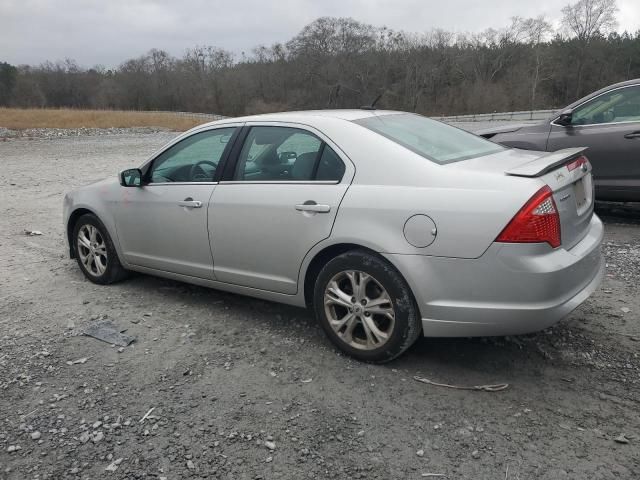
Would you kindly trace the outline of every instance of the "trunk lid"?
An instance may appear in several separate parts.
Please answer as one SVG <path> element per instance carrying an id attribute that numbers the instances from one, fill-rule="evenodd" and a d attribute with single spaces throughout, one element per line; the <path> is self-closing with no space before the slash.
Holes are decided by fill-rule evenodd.
<path id="1" fill-rule="evenodd" d="M 562 244 L 565 249 L 570 249 L 583 239 L 588 232 L 593 214 L 594 204 L 594 191 L 591 165 L 583 154 L 586 148 L 572 148 L 554 152 L 515 169 L 506 174 L 534 176 L 539 177 L 553 190 L 553 195 L 560 218 Z M 586 159 L 583 164 L 580 159 Z"/>
<path id="2" fill-rule="evenodd" d="M 495 154 L 454 163 L 451 167 L 467 170 L 476 170 L 483 173 L 492 173 L 525 179 L 539 179 L 551 188 L 560 219 L 562 247 L 566 249 L 572 248 L 587 234 L 593 213 L 594 195 L 591 164 L 587 162 L 574 168 L 574 162 L 584 155 L 585 147 L 564 149 L 554 152 L 540 152 L 511 149 Z"/>
<path id="3" fill-rule="evenodd" d="M 572 160 L 580 156 L 586 149 L 586 147 L 577 147 L 575 148 L 569 148 L 543 154 L 521 165 L 508 169 L 505 173 L 509 175 L 527 177 L 538 177 L 562 166 L 568 163 Z"/>

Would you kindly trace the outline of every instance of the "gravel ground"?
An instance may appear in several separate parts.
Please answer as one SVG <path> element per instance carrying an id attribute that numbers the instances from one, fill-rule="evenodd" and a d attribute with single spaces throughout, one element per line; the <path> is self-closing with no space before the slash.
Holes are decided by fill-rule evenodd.
<path id="1" fill-rule="evenodd" d="M 318 478 L 418 479 L 441 473 L 449 479 L 640 479 L 640 231 L 637 208 L 606 205 L 597 207 L 606 222 L 607 276 L 600 290 L 559 325 L 537 334 L 517 337 L 473 339 L 422 339 L 401 358 L 385 367 L 362 364 L 337 354 L 307 311 L 142 275 L 106 288 L 85 281 L 75 262 L 65 257 L 61 212 L 63 192 L 134 166 L 175 134 L 167 132 L 146 133 L 122 131 L 108 135 L 53 135 L 32 139 L 12 138 L 0 143 L 0 436 L 0 479 L 166 478 L 285 479 Z M 87 325 L 107 317 L 138 340 L 122 349 L 80 334 Z M 495 393 L 446 389 L 413 381 L 416 374 L 444 383 L 467 385 L 508 382 L 509 389 Z M 24 230 L 39 230 L 43 235 L 27 236 Z"/>
<path id="2" fill-rule="evenodd" d="M 28 139 L 41 138 L 55 138 L 66 137 L 89 136 L 120 135 L 139 135 L 151 133 L 166 132 L 170 130 L 164 128 L 152 127 L 120 128 L 115 127 L 111 128 L 89 128 L 83 127 L 63 129 L 61 128 L 33 128 L 21 130 L 13 130 L 0 127 L 0 141 L 11 138 L 24 138 Z"/>

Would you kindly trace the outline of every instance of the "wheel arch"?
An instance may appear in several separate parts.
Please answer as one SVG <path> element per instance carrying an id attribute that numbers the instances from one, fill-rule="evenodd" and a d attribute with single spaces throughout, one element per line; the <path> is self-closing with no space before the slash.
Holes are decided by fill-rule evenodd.
<path id="1" fill-rule="evenodd" d="M 325 247 L 314 255 L 305 272 L 303 288 L 304 302 L 307 307 L 311 307 L 313 303 L 313 293 L 316 279 L 321 270 L 329 261 L 338 256 L 349 251 L 356 250 L 361 250 L 378 257 L 389 263 L 389 260 L 374 250 L 361 244 L 344 242 L 333 244 Z M 398 269 L 393 265 L 396 270 Z"/>
<path id="2" fill-rule="evenodd" d="M 87 214 L 91 214 L 99 218 L 95 213 L 95 212 L 89 209 L 81 207 L 76 209 L 71 213 L 67 222 L 66 231 L 69 249 L 70 258 L 75 258 L 75 252 L 73 244 L 73 231 L 78 220 L 82 215 Z"/>

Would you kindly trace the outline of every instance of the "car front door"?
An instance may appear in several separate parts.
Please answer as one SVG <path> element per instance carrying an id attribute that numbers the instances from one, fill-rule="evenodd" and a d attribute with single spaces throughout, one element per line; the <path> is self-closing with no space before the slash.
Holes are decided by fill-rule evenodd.
<path id="1" fill-rule="evenodd" d="M 586 154 L 593 166 L 593 172 L 597 193 L 606 194 L 606 198 L 615 199 L 616 194 L 623 194 L 635 185 L 636 190 L 640 184 L 640 84 L 615 89 L 604 93 L 575 108 L 572 115 L 571 124 L 564 126 L 552 123 L 547 146 L 548 152 L 568 147 L 583 146 L 588 147 Z"/>
<path id="2" fill-rule="evenodd" d="M 207 209 L 216 184 L 213 180 L 219 164 L 229 151 L 236 127 L 226 127 L 197 132 L 177 142 L 155 157 L 146 171 L 141 187 L 121 188 L 121 196 L 116 212 L 116 225 L 118 238 L 126 261 L 134 265 L 201 278 L 213 279 L 213 262 L 209 239 Z"/>
<path id="3" fill-rule="evenodd" d="M 313 246 L 329 236 L 340 203 L 353 176 L 354 170 L 351 163 L 337 154 L 335 145 L 329 145 L 319 132 L 283 124 L 269 125 L 248 125 L 243 133 L 244 141 L 238 149 L 233 167 L 215 189 L 209 212 L 209 231 L 212 243 L 216 280 L 228 283 L 287 294 L 296 294 L 298 275 L 304 257 Z"/>

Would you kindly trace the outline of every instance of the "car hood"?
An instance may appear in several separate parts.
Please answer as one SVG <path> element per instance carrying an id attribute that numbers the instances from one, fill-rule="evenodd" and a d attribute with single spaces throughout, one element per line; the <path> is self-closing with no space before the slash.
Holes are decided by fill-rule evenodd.
<path id="1" fill-rule="evenodd" d="M 530 123 L 510 124 L 512 123 L 499 126 L 479 130 L 474 133 L 477 135 L 484 136 L 489 135 L 493 135 L 503 133 L 509 133 L 517 131 L 525 127 L 533 125 Z"/>

